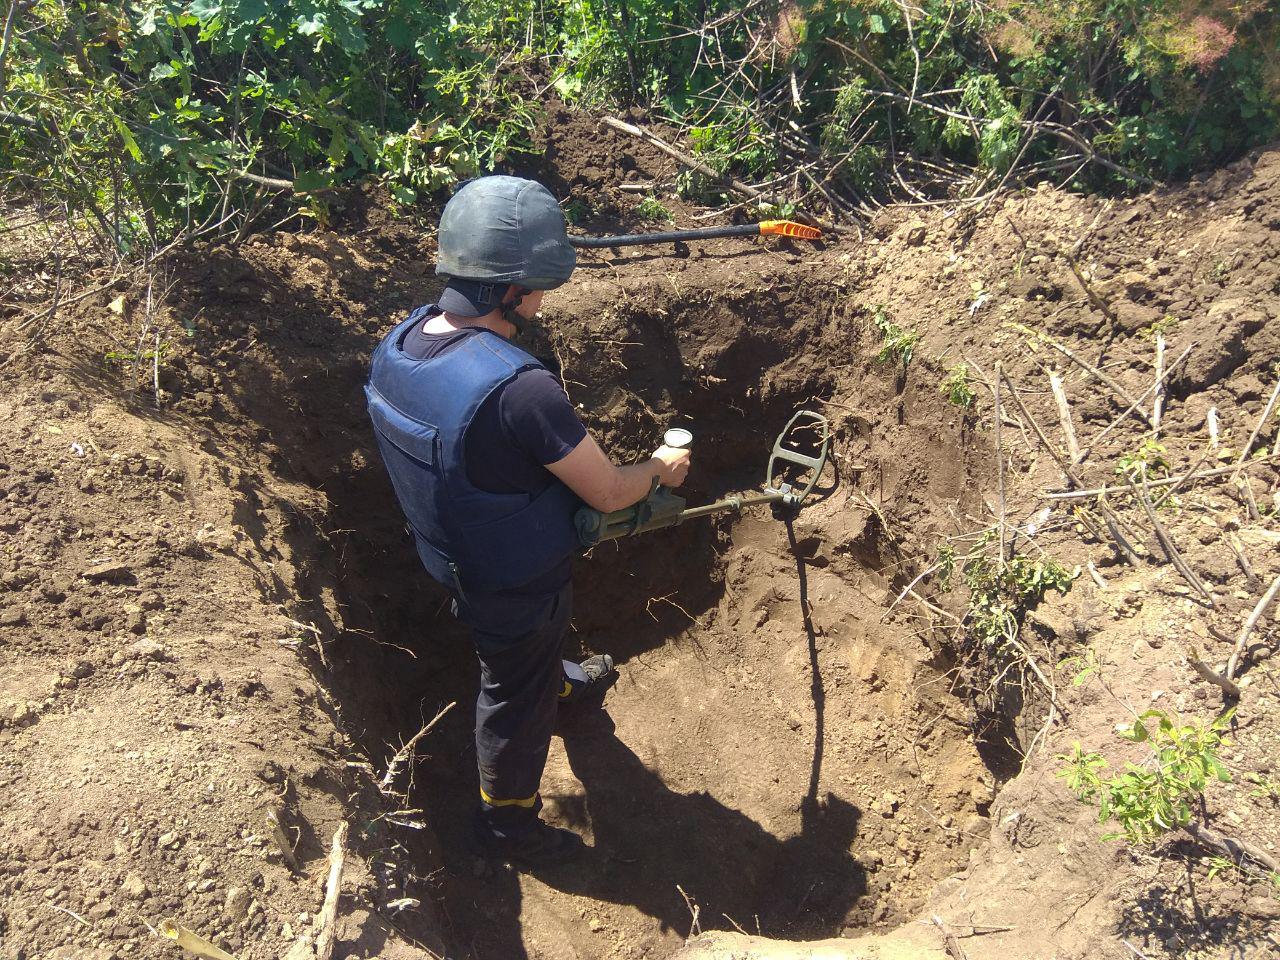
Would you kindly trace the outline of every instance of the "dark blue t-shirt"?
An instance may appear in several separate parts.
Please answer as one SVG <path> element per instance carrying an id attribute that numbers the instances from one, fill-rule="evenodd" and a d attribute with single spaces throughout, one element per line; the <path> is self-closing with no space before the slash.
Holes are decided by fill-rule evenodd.
<path id="1" fill-rule="evenodd" d="M 464 450 L 468 478 L 476 488 L 496 493 L 540 493 L 556 479 L 545 466 L 563 459 L 585 438 L 587 433 L 556 375 L 544 368 L 524 371 L 498 389 L 481 405 L 466 433 Z M 506 634 L 518 632 L 521 622 L 533 620 L 543 605 L 569 582 L 572 562 L 568 560 L 532 582 L 497 596 L 471 597 L 457 609 L 458 616 L 484 633 Z M 420 307 L 410 316 L 420 321 L 402 340 L 403 353 L 416 359 L 428 359 L 445 353 L 471 335 L 464 330 L 440 334 L 424 333 L 422 324 L 441 312 L 435 305 Z"/>
<path id="2" fill-rule="evenodd" d="M 587 432 L 567 397 L 562 384 L 550 370 L 534 369 L 521 372 L 511 381 L 499 388 L 482 404 L 465 436 L 465 455 L 468 478 L 477 488 L 494 493 L 540 493 L 555 479 L 545 466 L 565 458 L 584 438 Z M 447 352 L 469 335 L 465 330 L 439 334 L 424 333 L 422 324 L 441 312 L 433 305 L 416 309 L 413 316 L 422 321 L 409 332 L 403 342 L 403 352 L 414 359 L 429 359 Z"/>

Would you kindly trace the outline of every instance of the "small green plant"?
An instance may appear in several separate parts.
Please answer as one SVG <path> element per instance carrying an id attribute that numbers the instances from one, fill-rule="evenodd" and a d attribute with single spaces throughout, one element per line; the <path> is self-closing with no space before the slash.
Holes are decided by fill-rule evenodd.
<path id="1" fill-rule="evenodd" d="M 1248 796 L 1258 799 L 1270 800 L 1273 804 L 1280 802 L 1280 784 L 1259 773 L 1249 773 L 1243 778 L 1255 785 Z"/>
<path id="2" fill-rule="evenodd" d="M 1167 335 L 1175 329 L 1179 321 L 1175 316 L 1165 315 L 1139 331 L 1139 336 L 1146 340 L 1154 342 L 1159 334 Z"/>
<path id="3" fill-rule="evenodd" d="M 968 365 L 962 362 L 953 365 L 947 370 L 947 374 L 940 386 L 940 391 L 952 405 L 967 410 L 972 407 L 976 399 L 976 393 L 973 388 Z"/>
<path id="4" fill-rule="evenodd" d="M 1217 756 L 1234 711 L 1228 711 L 1208 724 L 1201 721 L 1184 723 L 1160 710 L 1148 710 L 1131 724 L 1119 727 L 1118 734 L 1130 742 L 1147 744 L 1151 753 L 1144 764 L 1127 763 L 1123 773 L 1103 779 L 1103 772 L 1110 764 L 1099 752 L 1085 752 L 1077 742 L 1070 754 L 1057 755 L 1063 765 L 1056 773 L 1080 801 L 1098 805 L 1100 823 L 1115 822 L 1119 829 L 1102 837 L 1106 840 L 1122 838 L 1139 845 L 1151 844 L 1170 831 L 1188 825 L 1194 817 L 1193 804 L 1201 797 L 1211 779 L 1230 783 L 1230 775 Z"/>
<path id="5" fill-rule="evenodd" d="M 1225 259 L 1215 259 L 1212 265 L 1206 272 L 1206 278 L 1211 282 L 1220 282 L 1226 278 L 1230 271 L 1230 265 Z"/>
<path id="6" fill-rule="evenodd" d="M 162 343 L 158 350 L 145 350 L 140 353 L 124 351 L 105 351 L 102 358 L 108 363 L 128 364 L 142 362 L 151 362 L 157 359 L 163 360 L 170 348 L 170 344 Z"/>
<path id="7" fill-rule="evenodd" d="M 1101 678 L 1102 674 L 1102 663 L 1094 650 L 1088 650 L 1083 654 L 1065 658 L 1058 664 L 1060 670 L 1071 671 L 1071 682 L 1073 687 L 1077 688 L 1084 685 L 1095 676 Z"/>
<path id="8" fill-rule="evenodd" d="M 876 306 L 873 313 L 873 323 L 882 336 L 882 346 L 876 358 L 877 362 L 886 363 L 901 364 L 904 369 L 909 365 L 915 348 L 922 339 L 922 335 L 916 332 L 905 330 L 892 321 L 883 306 Z"/>
<path id="9" fill-rule="evenodd" d="M 1153 438 L 1149 437 L 1144 439 L 1137 449 L 1123 454 L 1119 457 L 1115 473 L 1119 476 L 1128 478 L 1138 482 L 1145 475 L 1149 475 L 1159 471 L 1167 474 L 1170 465 L 1166 457 L 1167 450 L 1163 444 Z"/>
<path id="10" fill-rule="evenodd" d="M 958 558 L 950 545 L 941 549 L 937 563 L 939 586 L 948 590 L 959 558 L 962 579 L 970 595 L 964 623 L 972 637 L 987 646 L 1002 648 L 1017 639 L 1023 615 L 1051 590 L 1066 594 L 1077 575 L 1048 556 L 1033 558 L 1018 553 L 1004 561 L 986 554 L 986 548 L 995 537 L 994 531 L 987 531 L 968 553 Z"/>
<path id="11" fill-rule="evenodd" d="M 592 212 L 590 204 L 581 198 L 574 197 L 562 204 L 562 211 L 567 222 L 572 225 L 579 225 L 589 218 Z"/>
<path id="12" fill-rule="evenodd" d="M 671 223 L 674 219 L 672 212 L 654 196 L 646 196 L 635 206 L 635 213 L 642 219 L 649 222 Z"/>

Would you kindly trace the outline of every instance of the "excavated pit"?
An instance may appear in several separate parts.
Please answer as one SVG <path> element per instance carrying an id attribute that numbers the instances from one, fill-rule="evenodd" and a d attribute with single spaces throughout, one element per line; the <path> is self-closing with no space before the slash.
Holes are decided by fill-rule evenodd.
<path id="1" fill-rule="evenodd" d="M 437 900 L 443 938 L 460 957 L 663 957 L 688 935 L 696 906 L 699 925 L 798 939 L 830 936 L 905 919 L 939 880 L 961 870 L 985 835 L 996 782 L 975 745 L 975 723 L 923 621 L 903 608 L 881 622 L 933 537 L 955 530 L 955 515 L 977 512 L 987 456 L 974 450 L 965 420 L 938 397 L 934 381 L 875 362 L 879 342 L 867 312 L 825 280 L 831 269 L 743 245 L 668 274 L 652 255 L 582 266 L 574 285 L 551 296 L 533 349 L 560 364 L 570 397 L 602 444 L 621 460 L 649 453 L 667 425 L 687 425 L 695 434 L 695 464 L 685 491 L 691 505 L 760 486 L 772 439 L 796 409 L 826 412 L 835 431 L 827 490 L 789 526 L 762 509 L 603 545 L 577 564 L 569 655 L 610 651 L 623 672 L 600 722 L 579 725 L 555 740 L 543 785 L 547 819 L 585 833 L 593 849 L 581 865 L 534 876 L 482 866 L 466 844 L 476 790 L 471 711 L 479 671 L 463 630 L 451 619 L 444 594 L 419 568 L 365 422 L 360 388 L 370 351 L 405 308 L 430 299 L 431 285 L 419 276 L 394 275 L 363 316 L 341 317 L 328 302 L 299 300 L 290 264 L 323 261 L 338 288 L 370 282 L 367 270 L 335 242 L 313 239 L 207 265 L 215 290 L 252 290 L 281 305 L 269 318 L 211 303 L 247 347 L 227 402 L 256 423 L 276 478 L 320 491 L 328 505 L 323 517 L 298 517 L 288 533 L 303 576 L 295 606 L 328 637 L 325 672 L 345 723 L 376 765 L 446 703 L 458 703 L 420 749 L 408 803 L 425 830 L 378 826 L 419 865 L 416 890 Z"/>

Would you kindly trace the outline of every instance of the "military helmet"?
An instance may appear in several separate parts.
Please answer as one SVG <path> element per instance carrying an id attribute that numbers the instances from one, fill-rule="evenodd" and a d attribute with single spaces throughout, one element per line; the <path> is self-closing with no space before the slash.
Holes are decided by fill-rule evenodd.
<path id="1" fill-rule="evenodd" d="M 497 284 L 514 284 L 532 290 L 551 290 L 567 282 L 576 265 L 576 253 L 568 240 L 565 219 L 554 196 L 540 183 L 519 177 L 492 175 L 466 181 L 446 204 L 439 225 L 437 274 L 451 278 Z"/>

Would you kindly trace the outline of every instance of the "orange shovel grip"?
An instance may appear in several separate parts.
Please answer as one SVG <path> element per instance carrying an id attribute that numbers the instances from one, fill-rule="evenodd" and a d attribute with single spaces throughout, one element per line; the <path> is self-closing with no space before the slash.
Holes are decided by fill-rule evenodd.
<path id="1" fill-rule="evenodd" d="M 783 220 L 760 221 L 759 225 L 760 235 L 776 235 L 813 240 L 821 238 L 822 234 L 819 229 L 791 221 Z"/>

